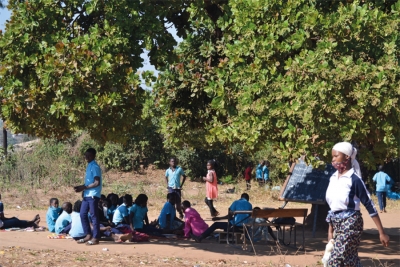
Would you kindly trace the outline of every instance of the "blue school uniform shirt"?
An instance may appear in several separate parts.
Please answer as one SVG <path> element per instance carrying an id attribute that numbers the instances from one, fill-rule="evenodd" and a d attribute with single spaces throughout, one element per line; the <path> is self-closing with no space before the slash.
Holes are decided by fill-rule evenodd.
<path id="1" fill-rule="evenodd" d="M 262 172 L 263 170 L 263 176 L 264 180 L 268 180 L 269 178 L 269 170 L 267 166 L 264 166 Z"/>
<path id="2" fill-rule="evenodd" d="M 57 219 L 55 225 L 55 232 L 58 234 L 60 234 L 63 229 L 69 224 L 71 223 L 71 218 L 70 214 L 69 214 L 65 211 L 63 211 L 59 217 Z"/>
<path id="3" fill-rule="evenodd" d="M 115 211 L 117 208 L 118 207 L 113 205 L 107 209 L 107 215 L 106 217 L 108 220 L 112 220 L 113 218 L 113 214 L 114 216 Z"/>
<path id="4" fill-rule="evenodd" d="M 175 171 L 171 171 L 173 170 L 170 168 L 167 169 L 166 172 L 165 176 L 168 178 L 168 187 L 170 187 L 174 189 L 180 189 L 181 184 L 180 183 L 180 177 L 185 175 L 184 171 L 183 170 L 180 166 L 176 166 Z"/>
<path id="5" fill-rule="evenodd" d="M 252 210 L 252 204 L 244 198 L 241 198 L 241 199 L 234 201 L 230 207 L 229 210 L 234 211 L 243 211 Z M 248 222 L 251 216 L 250 214 L 236 214 L 234 217 L 234 219 L 230 221 L 231 224 L 237 226 L 242 226 L 243 224 Z"/>
<path id="6" fill-rule="evenodd" d="M 259 164 L 256 169 L 256 178 L 259 179 L 263 178 L 263 166 L 260 165 L 262 164 Z"/>
<path id="7" fill-rule="evenodd" d="M 83 230 L 80 214 L 81 213 L 76 212 L 72 212 L 70 216 L 71 216 L 71 228 L 69 232 L 69 235 L 74 238 L 86 236 Z"/>
<path id="8" fill-rule="evenodd" d="M 97 187 L 84 190 L 84 192 L 83 196 L 86 197 L 96 197 L 100 198 L 101 197 L 102 185 L 102 177 L 101 170 L 99 166 L 95 160 L 94 160 L 87 164 L 88 165 L 86 169 L 85 182 L 85 186 L 87 186 L 93 183 L 94 183 L 95 179 L 93 178 L 98 177 L 100 178 L 100 182 L 98 186 Z"/>
<path id="9" fill-rule="evenodd" d="M 166 202 L 163 207 L 160 214 L 158 219 L 159 223 L 161 229 L 165 229 L 167 226 L 167 216 L 168 214 L 171 215 L 170 218 L 170 224 L 172 227 L 173 223 L 173 222 L 176 216 L 176 211 L 174 205 L 173 206 L 170 202 Z"/>
<path id="10" fill-rule="evenodd" d="M 390 183 L 391 179 L 385 172 L 380 171 L 373 176 L 373 181 L 376 182 L 376 191 L 379 192 L 386 192 L 387 190 L 386 184 Z"/>
<path id="11" fill-rule="evenodd" d="M 115 211 L 113 217 L 113 222 L 116 226 L 117 225 L 123 221 L 124 217 L 125 217 L 129 215 L 129 211 L 127 206 L 125 205 L 127 204 L 121 204 Z"/>
<path id="12" fill-rule="evenodd" d="M 144 224 L 143 222 L 146 215 L 148 211 L 148 209 L 149 208 L 140 206 L 141 205 L 134 204 L 133 206 L 129 208 L 129 213 L 132 214 L 132 213 L 134 214 L 133 219 L 133 224 L 135 229 L 143 229 Z"/>
<path id="13" fill-rule="evenodd" d="M 61 208 L 57 208 L 50 206 L 52 207 L 49 207 L 47 212 L 46 215 L 46 220 L 49 232 L 55 232 L 55 225 L 57 218 L 58 218 L 61 211 Z"/>

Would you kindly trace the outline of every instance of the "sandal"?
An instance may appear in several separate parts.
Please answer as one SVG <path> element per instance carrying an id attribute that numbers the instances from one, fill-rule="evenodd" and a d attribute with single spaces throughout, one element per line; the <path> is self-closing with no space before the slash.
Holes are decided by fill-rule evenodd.
<path id="1" fill-rule="evenodd" d="M 93 245 L 98 245 L 99 243 L 99 241 L 94 241 L 91 240 L 87 241 L 86 245 L 90 245 L 88 246 Z"/>
<path id="2" fill-rule="evenodd" d="M 78 240 L 77 241 L 78 244 L 83 244 L 87 242 L 85 239 L 80 239 Z"/>

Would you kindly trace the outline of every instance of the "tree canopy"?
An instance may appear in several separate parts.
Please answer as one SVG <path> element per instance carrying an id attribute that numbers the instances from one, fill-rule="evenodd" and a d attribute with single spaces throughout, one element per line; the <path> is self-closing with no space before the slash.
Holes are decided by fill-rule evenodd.
<path id="1" fill-rule="evenodd" d="M 167 31 L 166 24 L 179 20 L 185 21 L 185 14 L 181 4 L 171 3 L 167 6 L 161 1 L 109 1 L 95 0 L 91 1 L 75 0 L 55 1 L 51 0 L 25 1 L 10 0 L 8 7 L 12 13 L 4 33 L 0 35 L 0 78 L 3 115 L 11 131 L 32 134 L 42 137 L 66 138 L 79 129 L 85 129 L 97 140 L 123 141 L 127 132 L 134 131 L 140 123 L 145 94 L 141 84 L 141 77 L 137 70 L 144 65 L 140 55 L 146 50 L 152 64 L 160 68 L 174 56 L 172 52 L 176 42 L 173 36 Z M 154 78 L 150 73 L 146 72 L 141 75 L 148 82 Z"/>
<path id="2" fill-rule="evenodd" d="M 169 65 L 155 86 L 156 104 L 162 112 L 162 131 L 170 145 L 207 143 L 242 144 L 246 151 L 256 151 L 266 144 L 271 144 L 276 154 L 285 159 L 296 158 L 303 153 L 316 154 L 327 159 L 334 142 L 346 140 L 354 142 L 361 150 L 361 158 L 370 166 L 393 156 L 399 156 L 400 138 L 400 70 L 399 66 L 400 50 L 400 1 L 318 1 L 298 0 L 294 1 L 266 0 L 255 1 L 229 0 L 217 5 L 219 12 L 218 17 L 209 16 L 201 7 L 192 7 L 190 21 L 191 32 L 175 51 L 179 60 Z"/>
<path id="3" fill-rule="evenodd" d="M 26 1 L 10 0 L 8 5 L 12 13 L 5 32 L 0 34 L 0 91 L 2 115 L 11 131 L 62 139 L 81 129 L 87 130 L 95 140 L 125 142 L 132 132 L 138 132 L 150 119 L 143 119 L 143 113 L 159 116 L 160 128 L 167 146 L 216 147 L 228 148 L 240 144 L 246 152 L 260 151 L 268 143 L 282 159 L 295 158 L 304 153 L 316 153 L 322 158 L 327 157 L 334 143 L 343 140 L 353 141 L 360 148 L 362 160 L 370 165 L 399 155 L 400 139 L 400 66 L 400 0 L 353 1 L 295 0 L 290 1 L 274 0 L 187 0 L 182 1 L 74 0 L 55 1 L 51 0 Z M 148 84 L 155 79 L 150 72 L 138 73 L 144 62 L 140 55 L 147 52 L 151 62 L 161 73 L 153 89 L 152 97 L 140 86 L 143 78 Z M 173 26 L 184 40 L 178 45 L 167 28 Z"/>

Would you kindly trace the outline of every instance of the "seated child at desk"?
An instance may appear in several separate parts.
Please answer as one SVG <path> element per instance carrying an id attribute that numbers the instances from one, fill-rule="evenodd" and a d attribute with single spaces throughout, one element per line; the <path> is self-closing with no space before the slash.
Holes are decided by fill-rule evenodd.
<path id="1" fill-rule="evenodd" d="M 277 241 L 277 239 L 271 227 L 269 226 L 255 226 L 253 230 L 252 228 L 251 231 L 253 231 L 253 241 L 257 242 L 258 241 L 263 239 L 264 237 L 267 241 L 268 240 L 267 235 L 266 233 L 268 232 L 274 240 L 275 241 Z M 258 218 L 252 219 L 254 218 L 249 218 L 249 224 L 252 224 L 253 221 L 253 219 L 256 224 L 259 223 L 263 223 L 267 222 L 267 219 L 265 218 Z M 254 210 L 262 210 L 258 207 L 255 207 Z"/>

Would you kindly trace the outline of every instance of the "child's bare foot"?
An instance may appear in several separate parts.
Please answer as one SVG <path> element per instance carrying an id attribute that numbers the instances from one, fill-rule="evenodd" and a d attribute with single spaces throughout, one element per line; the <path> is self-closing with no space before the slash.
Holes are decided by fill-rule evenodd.
<path id="1" fill-rule="evenodd" d="M 120 240 L 120 236 L 121 238 L 122 234 L 112 234 L 112 238 L 113 238 L 115 242 L 119 242 Z"/>

